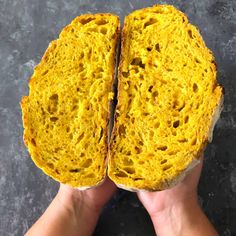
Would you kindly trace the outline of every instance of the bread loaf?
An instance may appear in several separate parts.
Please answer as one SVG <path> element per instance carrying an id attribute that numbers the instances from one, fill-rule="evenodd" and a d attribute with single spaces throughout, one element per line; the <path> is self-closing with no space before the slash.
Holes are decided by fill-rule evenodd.
<path id="1" fill-rule="evenodd" d="M 29 96 L 23 97 L 21 104 L 23 114 L 24 136 L 24 141 L 28 149 L 35 164 L 40 168 L 48 175 L 57 180 L 75 187 L 84 188 L 96 185 L 103 180 L 106 172 L 106 160 L 108 148 L 107 141 L 107 128 L 109 115 L 108 106 L 112 95 L 111 91 L 114 73 L 116 45 L 119 33 L 119 21 L 118 17 L 110 14 L 98 14 L 92 15 L 88 14 L 77 17 L 69 25 L 64 28 L 60 34 L 59 39 L 51 42 L 40 63 L 35 69 L 29 84 Z"/>
<path id="2" fill-rule="evenodd" d="M 129 189 L 162 190 L 172 186 L 181 180 L 187 172 L 197 164 L 199 156 L 203 151 L 207 142 L 211 140 L 211 136 L 214 124 L 219 116 L 223 100 L 222 89 L 216 82 L 216 64 L 213 54 L 206 46 L 197 28 L 188 22 L 187 17 L 180 11 L 169 5 L 160 5 L 135 11 L 126 17 L 122 34 L 122 40 L 121 57 L 119 69 L 118 96 L 118 104 L 116 110 L 116 117 L 110 149 L 108 170 L 108 174 L 113 181 L 122 188 Z"/>

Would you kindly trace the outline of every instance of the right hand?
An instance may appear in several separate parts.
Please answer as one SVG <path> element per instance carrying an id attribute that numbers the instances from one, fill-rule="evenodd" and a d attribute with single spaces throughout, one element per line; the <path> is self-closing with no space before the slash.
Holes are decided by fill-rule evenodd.
<path id="1" fill-rule="evenodd" d="M 170 189 L 154 192 L 143 192 L 141 191 L 137 194 L 139 199 L 142 203 L 148 212 L 150 216 L 157 214 L 168 208 L 170 208 L 175 205 L 178 204 L 182 203 L 186 203 L 186 201 L 189 201 L 197 203 L 197 187 L 202 169 L 203 157 L 200 158 L 200 162 L 185 178 L 185 179 L 176 186 Z"/>

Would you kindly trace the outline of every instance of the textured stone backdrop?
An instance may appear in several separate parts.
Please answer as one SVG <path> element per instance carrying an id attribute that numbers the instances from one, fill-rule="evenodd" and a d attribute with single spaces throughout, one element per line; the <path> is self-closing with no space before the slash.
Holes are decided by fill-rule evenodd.
<path id="1" fill-rule="evenodd" d="M 39 61 L 50 41 L 56 38 L 62 27 L 69 23 L 77 15 L 89 12 L 112 12 L 120 15 L 121 19 L 130 12 L 135 9 L 160 3 L 166 3 L 173 4 L 188 15 L 191 22 L 199 27 L 208 47 L 214 51 L 218 65 L 218 80 L 225 88 L 225 107 L 215 129 L 213 142 L 207 148 L 204 168 L 199 188 L 200 199 L 205 211 L 221 235 L 228 236 L 236 234 L 236 115 L 236 0 L 205 0 L 139 1 L 133 0 L 125 1 L 99 0 L 95 1 L 89 0 L 53 0 L 49 1 L 43 0 L 0 0 L 0 236 L 21 236 L 43 212 L 55 194 L 58 188 L 58 184 L 43 174 L 32 162 L 22 142 L 22 131 L 21 114 L 19 103 L 22 96 L 28 94 L 27 82 L 32 73 L 34 67 Z M 103 235 L 125 236 L 154 235 L 153 227 L 145 211 L 137 200 L 135 194 L 120 190 L 107 206 L 104 211 L 94 235 L 98 236 Z"/>

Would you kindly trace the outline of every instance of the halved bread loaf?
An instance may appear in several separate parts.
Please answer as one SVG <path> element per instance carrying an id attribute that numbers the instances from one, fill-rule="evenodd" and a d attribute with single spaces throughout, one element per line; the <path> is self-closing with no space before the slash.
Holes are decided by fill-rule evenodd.
<path id="1" fill-rule="evenodd" d="M 51 42 L 46 52 L 38 66 L 35 69 L 29 84 L 29 96 L 23 97 L 21 104 L 23 114 L 24 136 L 24 141 L 28 149 L 35 164 L 51 177 L 61 182 L 76 187 L 83 188 L 96 185 L 104 179 L 106 171 L 106 160 L 108 148 L 107 141 L 107 130 L 109 111 L 109 101 L 112 96 L 111 90 L 114 74 L 116 45 L 119 33 L 119 21 L 118 17 L 110 14 L 99 14 L 91 15 L 90 14 L 80 16 L 74 19 L 71 24 L 65 27 L 60 34 L 59 39 Z"/>
<path id="2" fill-rule="evenodd" d="M 216 82 L 216 64 L 211 51 L 206 47 L 202 38 L 196 27 L 190 24 L 186 16 L 172 6 L 166 5 L 160 5 L 135 11 L 126 17 L 122 35 L 122 41 L 121 58 L 119 71 L 118 102 L 116 110 L 116 119 L 111 144 L 108 169 L 108 174 L 113 181 L 123 188 L 133 189 L 162 190 L 172 186 L 183 178 L 187 171 L 197 164 L 199 156 L 203 151 L 206 144 L 210 140 L 213 127 L 219 115 L 223 99 L 221 87 Z"/>

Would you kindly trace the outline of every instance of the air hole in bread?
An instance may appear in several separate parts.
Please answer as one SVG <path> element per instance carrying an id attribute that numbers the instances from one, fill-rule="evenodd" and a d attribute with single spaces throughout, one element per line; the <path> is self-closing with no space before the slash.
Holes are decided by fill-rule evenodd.
<path id="1" fill-rule="evenodd" d="M 198 86 L 195 82 L 193 85 L 193 92 L 196 92 L 194 93 L 198 92 Z"/>
<path id="2" fill-rule="evenodd" d="M 179 127 L 180 123 L 179 119 L 178 121 L 177 119 L 173 124 L 174 129 L 175 128 Z"/>
<path id="3" fill-rule="evenodd" d="M 77 139 L 77 144 L 81 142 L 81 141 L 84 137 L 84 132 L 81 132 L 83 133 L 79 135 Z"/>
<path id="4" fill-rule="evenodd" d="M 184 123 L 188 123 L 189 119 L 189 118 L 188 114 L 184 119 Z"/>
<path id="5" fill-rule="evenodd" d="M 56 147 L 54 150 L 56 154 L 57 153 L 62 150 L 60 147 Z M 54 157 L 54 159 L 59 159 L 56 157 Z"/>
<path id="6" fill-rule="evenodd" d="M 49 99 L 54 101 L 58 101 L 58 94 L 55 94 L 51 95 Z"/>
<path id="7" fill-rule="evenodd" d="M 103 68 L 99 67 L 97 67 L 96 70 L 97 73 L 104 72 Z"/>
<path id="8" fill-rule="evenodd" d="M 160 164 L 164 164 L 168 161 L 165 159 L 161 161 Z"/>
<path id="9" fill-rule="evenodd" d="M 189 140 L 185 138 L 181 138 L 176 140 L 179 141 L 177 142 L 184 143 L 188 141 Z"/>
<path id="10" fill-rule="evenodd" d="M 134 181 L 144 180 L 144 178 L 138 177 L 133 179 L 135 180 Z"/>
<path id="11" fill-rule="evenodd" d="M 132 101 L 130 98 L 127 103 L 127 108 L 129 109 L 130 106 Z"/>
<path id="12" fill-rule="evenodd" d="M 134 124 L 135 120 L 135 118 L 133 116 L 131 119 L 131 123 Z M 135 134 L 134 132 L 133 135 Z"/>
<path id="13" fill-rule="evenodd" d="M 129 151 L 125 154 L 128 156 L 132 155 L 131 154 L 131 151 Z"/>
<path id="14" fill-rule="evenodd" d="M 188 34 L 191 39 L 193 39 L 193 37 L 192 30 L 188 30 Z"/>
<path id="15" fill-rule="evenodd" d="M 50 96 L 49 100 L 48 111 L 50 114 L 51 114 L 57 111 L 58 101 L 58 94 L 52 94 L 54 95 Z"/>
<path id="16" fill-rule="evenodd" d="M 92 52 L 92 48 L 89 48 L 87 55 L 88 59 L 92 58 L 91 57 Z"/>
<path id="17" fill-rule="evenodd" d="M 143 116 L 149 116 L 151 114 L 147 112 L 145 112 L 144 111 Z"/>
<path id="18" fill-rule="evenodd" d="M 79 22 L 84 25 L 95 19 L 96 18 L 90 17 L 88 18 L 83 18 L 79 19 Z"/>
<path id="19" fill-rule="evenodd" d="M 141 58 L 137 57 L 138 58 L 134 58 L 131 62 L 131 65 L 138 66 L 144 69 L 145 68 L 145 64 L 143 64 Z"/>
<path id="20" fill-rule="evenodd" d="M 84 57 L 84 52 L 81 52 L 79 58 L 79 59 L 83 59 Z"/>
<path id="21" fill-rule="evenodd" d="M 154 136 L 154 131 L 152 130 L 149 131 L 150 138 L 153 138 Z"/>
<path id="22" fill-rule="evenodd" d="M 195 62 L 199 64 L 202 62 L 197 58 L 195 58 Z"/>
<path id="23" fill-rule="evenodd" d="M 41 113 L 43 117 L 45 114 L 45 112 L 43 108 L 41 106 Z"/>
<path id="24" fill-rule="evenodd" d="M 149 86 L 148 91 L 148 92 L 152 92 L 153 86 Z"/>
<path id="25" fill-rule="evenodd" d="M 90 166 L 91 166 L 92 162 L 92 159 L 87 159 L 82 165 L 82 167 L 87 168 Z"/>
<path id="26" fill-rule="evenodd" d="M 196 109 L 198 109 L 200 105 L 200 103 L 196 103 Z"/>
<path id="27" fill-rule="evenodd" d="M 35 146 L 36 146 L 36 142 L 34 138 L 32 138 L 31 141 L 32 145 Z"/>
<path id="28" fill-rule="evenodd" d="M 115 176 L 123 178 L 124 177 L 128 177 L 128 176 L 125 172 L 118 170 L 117 170 L 115 174 Z"/>
<path id="29" fill-rule="evenodd" d="M 108 23 L 107 21 L 103 19 L 100 19 L 95 22 L 97 25 L 104 25 Z"/>
<path id="30" fill-rule="evenodd" d="M 167 150 L 168 147 L 165 145 L 161 145 L 163 146 L 158 146 L 157 149 L 158 150 L 164 151 Z"/>
<path id="31" fill-rule="evenodd" d="M 176 155 L 178 151 L 177 150 L 173 151 L 174 150 L 170 151 L 169 150 L 168 155 Z"/>
<path id="32" fill-rule="evenodd" d="M 122 74 L 123 77 L 127 78 L 129 76 L 129 72 L 127 72 L 123 71 Z"/>
<path id="33" fill-rule="evenodd" d="M 142 146 L 144 145 L 143 141 L 139 141 L 138 143 L 141 147 Z"/>
<path id="34" fill-rule="evenodd" d="M 136 146 L 135 147 L 136 154 L 140 154 L 141 152 L 141 148 Z"/>
<path id="35" fill-rule="evenodd" d="M 141 165 L 145 164 L 144 163 L 144 161 L 141 160 L 137 162 L 140 164 Z"/>
<path id="36" fill-rule="evenodd" d="M 99 138 L 99 144 L 103 136 L 103 128 L 101 127 Z"/>
<path id="37" fill-rule="evenodd" d="M 101 33 L 105 35 L 106 33 L 107 35 L 107 28 L 103 27 L 102 27 L 100 31 Z"/>
<path id="38" fill-rule="evenodd" d="M 55 171 L 57 174 L 61 174 L 60 173 L 58 169 L 55 169 Z"/>
<path id="39" fill-rule="evenodd" d="M 126 127 L 124 125 L 120 125 L 118 129 L 118 131 L 119 135 L 124 136 L 126 135 Z"/>
<path id="40" fill-rule="evenodd" d="M 160 46 L 158 42 L 155 46 L 156 51 L 160 52 Z"/>
<path id="41" fill-rule="evenodd" d="M 172 107 L 174 108 L 172 109 L 176 109 L 179 105 L 179 104 L 178 100 L 174 100 L 173 103 Z"/>
<path id="42" fill-rule="evenodd" d="M 154 91 L 152 94 L 153 99 L 157 99 L 158 95 L 158 91 Z"/>
<path id="43" fill-rule="evenodd" d="M 152 47 L 147 47 L 147 51 L 149 51 L 149 53 L 152 49 Z"/>
<path id="44" fill-rule="evenodd" d="M 71 132 L 69 135 L 69 139 L 73 140 L 71 139 L 73 139 L 73 134 Z"/>
<path id="45" fill-rule="evenodd" d="M 50 121 L 55 122 L 58 120 L 58 117 L 50 117 Z"/>
<path id="46" fill-rule="evenodd" d="M 48 168 L 53 169 L 54 169 L 54 164 L 52 163 L 48 163 L 46 164 Z"/>
<path id="47" fill-rule="evenodd" d="M 135 173 L 135 169 L 130 167 L 125 167 L 124 170 L 126 172 L 129 174 L 134 174 Z"/>
<path id="48" fill-rule="evenodd" d="M 172 135 L 174 136 L 178 135 L 177 134 L 175 130 L 172 130 Z"/>
<path id="49" fill-rule="evenodd" d="M 79 168 L 74 168 L 76 169 L 71 169 L 68 171 L 72 173 L 76 173 L 80 172 L 80 169 Z"/>
<path id="50" fill-rule="evenodd" d="M 133 159 L 127 158 L 126 157 L 123 161 L 124 165 L 127 166 L 131 166 L 135 163 L 131 160 Z"/>
<path id="51" fill-rule="evenodd" d="M 163 171 L 165 171 L 171 168 L 173 166 L 171 165 L 167 165 L 163 167 Z"/>
<path id="52" fill-rule="evenodd" d="M 154 24 L 157 23 L 157 20 L 153 18 L 151 18 L 144 24 L 144 28 L 146 28 L 146 27 Z"/>
<path id="53" fill-rule="evenodd" d="M 50 70 L 45 70 L 41 75 L 43 76 L 47 74 L 49 71 Z"/>
<path id="54" fill-rule="evenodd" d="M 182 111 L 183 110 L 185 106 L 185 102 L 183 101 L 180 105 L 179 103 L 178 111 Z"/>
<path id="55" fill-rule="evenodd" d="M 154 125 L 155 130 L 156 129 L 160 127 L 160 122 L 158 120 Z"/>
<path id="56" fill-rule="evenodd" d="M 84 64 L 82 63 L 81 62 L 78 66 L 77 71 L 78 73 L 84 71 L 85 67 L 84 69 Z"/>
<path id="57" fill-rule="evenodd" d="M 195 137 L 191 142 L 192 147 L 193 146 L 196 145 L 197 141 L 197 139 Z"/>
<path id="58" fill-rule="evenodd" d="M 84 157 L 85 155 L 86 154 L 82 152 L 80 155 L 80 157 Z"/>

